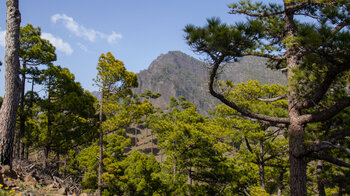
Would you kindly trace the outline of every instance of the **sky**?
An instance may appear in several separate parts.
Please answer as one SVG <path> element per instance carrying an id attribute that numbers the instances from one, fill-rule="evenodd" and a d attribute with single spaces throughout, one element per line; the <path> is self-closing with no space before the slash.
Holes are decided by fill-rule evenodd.
<path id="1" fill-rule="evenodd" d="M 31 24 L 35 27 L 40 27 L 42 32 L 42 38 L 47 39 L 56 47 L 57 61 L 53 64 L 68 68 L 75 76 L 76 81 L 80 82 L 84 89 L 91 91 L 99 90 L 93 84 L 93 78 L 97 75 L 96 67 L 99 56 L 103 53 L 111 52 L 118 59 L 123 61 L 127 70 L 137 73 L 141 70 L 147 69 L 150 63 L 161 54 L 176 50 L 181 51 L 198 58 L 185 42 L 183 29 L 188 24 L 203 26 L 207 18 L 220 17 L 223 22 L 232 24 L 243 19 L 243 17 L 228 14 L 229 9 L 227 6 L 235 0 L 108 0 L 20 0 L 21 26 Z M 4 51 L 6 23 L 6 5 L 5 0 L 0 0 L 0 60 L 4 63 Z M 4 65 L 0 69 L 0 95 L 3 96 L 4 90 Z"/>

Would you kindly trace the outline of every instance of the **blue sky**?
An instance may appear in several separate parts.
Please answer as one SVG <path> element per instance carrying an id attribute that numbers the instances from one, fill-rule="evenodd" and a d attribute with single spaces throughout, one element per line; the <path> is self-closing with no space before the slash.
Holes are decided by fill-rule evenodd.
<path id="1" fill-rule="evenodd" d="M 161 54 L 174 50 L 179 50 L 195 57 L 183 39 L 184 34 L 183 29 L 186 24 L 204 25 L 208 17 L 220 17 L 224 22 L 233 23 L 243 19 L 241 17 L 228 14 L 227 5 L 233 2 L 232 0 L 136 0 L 38 0 L 20 0 L 20 9 L 22 16 L 21 26 L 31 24 L 42 29 L 42 37 L 50 40 L 56 47 L 58 59 L 54 64 L 66 67 L 72 72 L 85 89 L 92 91 L 98 89 L 93 84 L 92 80 L 96 75 L 96 66 L 99 56 L 103 53 L 110 51 L 120 60 L 124 61 L 126 68 L 130 71 L 137 73 L 141 70 L 147 69 L 150 63 Z M 0 58 L 4 63 L 4 40 L 6 11 L 5 0 L 0 0 Z M 4 87 L 4 67 L 1 67 L 0 78 L 0 95 L 3 95 Z"/>

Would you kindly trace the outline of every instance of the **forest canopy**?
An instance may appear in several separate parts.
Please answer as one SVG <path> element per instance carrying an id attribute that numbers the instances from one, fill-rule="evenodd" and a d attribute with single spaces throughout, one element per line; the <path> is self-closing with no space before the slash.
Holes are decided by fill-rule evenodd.
<path id="1" fill-rule="evenodd" d="M 349 128 L 350 84 L 350 28 L 350 2 L 343 0 L 334 1 L 322 0 L 287 0 L 269 3 L 246 0 L 236 1 L 228 6 L 231 16 L 244 15 L 246 20 L 233 24 L 226 24 L 218 18 L 209 18 L 205 25 L 188 24 L 184 28 L 184 39 L 192 50 L 206 59 L 205 65 L 208 71 L 207 92 L 220 103 L 204 114 L 199 112 L 197 106 L 184 96 L 170 97 L 166 108 L 155 107 L 154 102 L 163 95 L 149 89 L 137 95 L 134 90 L 139 84 L 138 75 L 129 71 L 117 54 L 110 52 L 103 53 L 97 60 L 96 69 L 98 75 L 92 80 L 99 91 L 97 97 L 85 90 L 65 65 L 54 65 L 57 59 L 56 48 L 41 36 L 41 29 L 30 24 L 20 28 L 19 12 L 12 13 L 13 9 L 18 11 L 18 0 L 7 1 L 8 11 L 17 20 L 12 20 L 14 29 L 8 29 L 6 66 L 13 64 L 13 72 L 5 71 L 12 77 L 7 77 L 6 84 L 17 84 L 5 89 L 5 97 L 1 99 L 0 122 L 1 141 L 0 161 L 2 165 L 15 163 L 20 168 L 41 168 L 27 175 L 48 176 L 46 181 L 42 180 L 40 186 L 69 181 L 66 193 L 96 193 L 100 195 L 318 195 L 350 195 L 350 132 Z M 262 84 L 255 80 L 238 83 L 222 79 L 227 63 L 238 62 L 247 55 L 268 59 L 266 66 L 284 74 L 286 78 L 286 84 Z"/>

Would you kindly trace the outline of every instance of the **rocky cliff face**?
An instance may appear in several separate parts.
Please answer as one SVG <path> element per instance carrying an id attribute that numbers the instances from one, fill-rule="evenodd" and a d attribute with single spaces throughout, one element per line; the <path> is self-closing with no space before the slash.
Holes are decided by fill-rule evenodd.
<path id="1" fill-rule="evenodd" d="M 151 90 L 153 92 L 158 92 L 162 94 L 162 96 L 153 102 L 154 106 L 163 108 L 168 106 L 170 97 L 176 97 L 183 96 L 196 105 L 201 113 L 205 114 L 209 109 L 213 109 L 219 102 L 208 93 L 207 82 L 207 72 L 205 63 L 179 51 L 172 51 L 161 55 L 151 63 L 148 69 L 141 71 L 138 75 L 139 87 L 133 90 L 139 94 L 147 90 Z M 245 82 L 250 79 L 257 80 L 262 84 L 285 83 L 285 76 L 279 72 L 266 68 L 267 59 L 248 56 L 249 57 L 244 57 L 238 62 L 225 65 L 220 79 L 225 80 L 231 80 L 238 83 Z"/>

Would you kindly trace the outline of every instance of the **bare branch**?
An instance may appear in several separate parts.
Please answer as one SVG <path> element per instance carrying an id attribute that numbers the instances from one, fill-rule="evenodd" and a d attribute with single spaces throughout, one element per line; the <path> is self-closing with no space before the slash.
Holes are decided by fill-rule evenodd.
<path id="1" fill-rule="evenodd" d="M 346 20 L 345 20 L 341 22 L 336 26 L 334 28 L 332 31 L 332 34 L 335 34 L 342 30 L 343 28 L 350 25 L 350 19 Z"/>
<path id="2" fill-rule="evenodd" d="M 287 98 L 287 94 L 283 94 L 285 95 L 282 95 L 278 97 L 273 98 L 265 99 L 258 98 L 259 101 L 268 102 L 272 102 L 277 101 L 282 99 Z"/>
<path id="3" fill-rule="evenodd" d="M 319 20 L 320 18 L 316 16 L 310 15 L 312 14 L 304 13 L 298 13 L 294 15 L 303 16 L 304 16 L 312 18 L 312 19 Z"/>
<path id="4" fill-rule="evenodd" d="M 283 68 L 278 70 L 281 71 L 283 73 L 284 73 L 288 71 L 288 68 Z"/>
<path id="5" fill-rule="evenodd" d="M 340 166 L 350 168 L 350 163 L 345 162 L 341 160 L 325 154 L 323 153 L 311 153 L 305 156 L 307 156 L 308 157 L 321 160 L 325 160 L 326 161 L 334 164 Z"/>
<path id="6" fill-rule="evenodd" d="M 348 136 L 350 136 L 350 129 L 346 130 L 345 130 L 341 132 L 334 137 L 333 137 L 331 141 L 332 143 L 338 140 L 343 139 Z"/>
<path id="7" fill-rule="evenodd" d="M 339 144 L 340 143 L 335 144 L 329 141 L 320 141 L 319 143 L 315 143 L 309 146 L 309 147 L 305 154 L 307 154 L 321 151 L 327 149 L 333 149 L 335 148 L 343 151 L 349 154 L 350 154 L 350 149 L 346 147 Z"/>
<path id="8" fill-rule="evenodd" d="M 331 146 L 332 147 L 336 148 L 350 154 L 350 149 L 345 147 L 345 146 L 340 145 L 339 143 L 337 144 L 333 144 L 330 142 L 326 141 L 322 141 L 321 144 L 327 145 L 327 144 Z"/>

